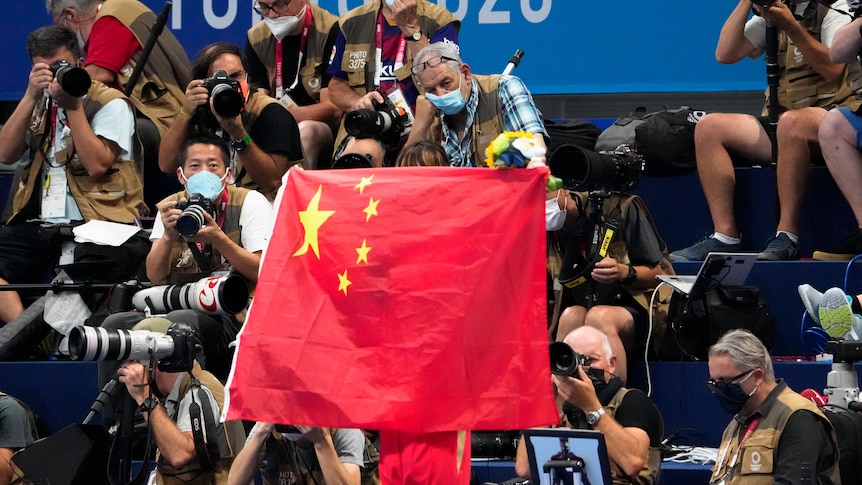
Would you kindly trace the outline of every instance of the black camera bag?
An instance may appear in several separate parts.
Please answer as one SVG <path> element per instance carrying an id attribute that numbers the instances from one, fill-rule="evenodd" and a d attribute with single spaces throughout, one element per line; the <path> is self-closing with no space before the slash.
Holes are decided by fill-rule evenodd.
<path id="1" fill-rule="evenodd" d="M 673 294 L 670 302 L 667 327 L 662 340 L 659 344 L 656 357 L 660 360 L 675 361 L 695 360 L 702 361 L 706 360 L 709 347 L 728 331 L 740 328 L 749 330 L 761 340 L 767 349 L 772 346 L 775 334 L 774 320 L 766 302 L 758 287 L 752 286 L 719 286 L 700 296 L 691 297 L 678 293 Z"/>

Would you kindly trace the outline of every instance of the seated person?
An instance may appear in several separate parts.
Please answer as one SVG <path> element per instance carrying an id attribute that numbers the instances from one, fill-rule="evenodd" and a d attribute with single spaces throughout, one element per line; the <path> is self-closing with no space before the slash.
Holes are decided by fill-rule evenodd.
<path id="1" fill-rule="evenodd" d="M 328 72 L 332 77 L 329 84 L 329 93 L 333 102 L 348 116 L 350 112 L 361 109 L 372 110 L 387 97 L 401 108 L 415 110 L 418 91 L 411 76 L 412 59 L 420 49 L 433 42 L 445 42 L 457 44 L 460 22 L 447 10 L 427 0 L 375 0 L 353 9 L 341 17 L 334 53 Z M 404 131 L 390 132 L 381 137 L 349 137 L 343 127 L 336 138 L 335 160 L 345 153 L 354 153 L 369 157 L 372 166 L 392 166 L 403 143 Z M 379 27 L 381 34 L 380 41 L 375 35 Z"/>
<path id="2" fill-rule="evenodd" d="M 266 3 L 256 2 L 256 11 L 265 18 L 247 31 L 245 53 L 249 62 L 248 75 L 249 84 L 264 94 L 275 97 L 285 105 L 298 123 L 304 154 L 303 166 L 307 169 L 317 168 L 322 156 L 328 165 L 333 148 L 334 135 L 341 117 L 341 110 L 330 101 L 328 87 L 330 77 L 327 72 L 338 29 L 338 17 L 308 0 L 277 0 Z"/>
<path id="3" fill-rule="evenodd" d="M 422 139 L 437 141 L 433 136 L 435 123 L 440 118 L 443 132 L 442 143 L 453 166 L 485 166 L 486 148 L 502 131 L 525 132 L 533 135 L 538 145 L 546 149 L 545 139 L 547 135 L 541 115 L 524 83 L 518 77 L 496 75 L 486 76 L 473 74 L 469 66 L 461 60 L 459 48 L 450 42 L 433 43 L 417 53 L 412 69 L 424 94 L 417 98 L 416 119 L 407 141 L 408 145 Z"/>
<path id="4" fill-rule="evenodd" d="M 773 162 L 774 146 L 778 147 L 776 164 L 778 198 L 780 214 L 775 234 L 758 255 L 758 260 L 794 260 L 799 258 L 798 241 L 799 223 L 811 162 L 819 160 L 818 129 L 829 108 L 842 105 L 855 109 L 860 106 L 859 62 L 835 64 L 829 58 L 828 50 L 837 29 L 848 22 L 846 0 L 838 0 L 829 4 L 817 2 L 776 2 L 766 5 L 740 0 L 722 28 L 715 55 L 721 63 L 736 63 L 747 57 L 758 58 L 765 52 L 767 41 L 767 24 L 777 27 L 780 47 L 777 57 L 779 117 L 774 141 L 768 132 L 769 117 L 735 113 L 708 113 L 696 124 L 695 145 L 698 172 L 713 222 L 714 232 L 689 247 L 670 253 L 672 261 L 702 261 L 709 252 L 741 251 L 743 246 L 735 218 L 734 202 L 735 182 L 734 166 L 740 164 L 754 165 Z M 757 15 L 749 18 L 752 7 Z"/>
<path id="5" fill-rule="evenodd" d="M 364 461 L 365 437 L 359 429 L 331 429 L 316 427 L 277 427 L 270 423 L 257 422 L 251 430 L 242 451 L 237 455 L 228 478 L 227 485 L 246 485 L 252 482 L 255 473 L 259 470 L 264 485 L 276 485 L 283 483 L 284 477 L 297 477 L 296 483 L 310 484 L 315 483 L 359 485 Z"/>
<path id="6" fill-rule="evenodd" d="M 275 99 L 250 89 L 246 77 L 246 61 L 244 55 L 237 46 L 225 43 L 216 43 L 203 48 L 194 62 L 192 70 L 193 79 L 187 86 L 183 106 L 167 133 L 163 136 L 159 151 L 159 165 L 162 171 L 168 173 L 177 172 L 179 149 L 189 137 L 202 132 L 215 134 L 231 144 L 231 156 L 227 161 L 237 186 L 258 190 L 272 201 L 281 182 L 281 178 L 291 165 L 301 163 L 303 158 L 299 130 L 293 116 Z M 209 91 L 216 86 L 204 87 L 204 77 L 210 82 L 216 81 L 212 78 L 220 71 L 227 77 L 217 83 L 232 87 L 239 86 L 242 110 L 237 113 L 225 108 L 238 108 L 227 102 L 217 104 Z"/>
<path id="7" fill-rule="evenodd" d="M 18 451 L 32 444 L 34 440 L 38 438 L 35 434 L 35 422 L 32 412 L 22 403 L 13 397 L 0 392 L 0 485 L 9 485 L 15 478 L 11 464 L 12 456 Z"/>
<path id="8" fill-rule="evenodd" d="M 131 224 L 145 211 L 142 186 L 131 157 L 134 117 L 130 103 L 122 93 L 97 81 L 83 86 L 86 96 L 68 94 L 57 80 L 51 66 L 63 61 L 72 67 L 84 65 L 75 34 L 64 28 L 51 26 L 38 29 L 28 36 L 27 48 L 33 65 L 25 93 L 0 133 L 0 162 L 8 165 L 18 162 L 29 148 L 29 163 L 15 192 L 11 217 L 0 229 L 0 284 L 33 282 L 28 279 L 43 275 L 58 262 L 58 253 L 42 237 L 44 223 L 76 223 L 99 220 Z M 8 323 L 22 313 L 23 305 L 17 291 L 0 291 L 0 320 Z"/>
<path id="9" fill-rule="evenodd" d="M 625 382 L 627 378 L 627 352 L 636 355 L 642 354 L 644 342 L 649 329 L 649 303 L 654 290 L 658 285 L 656 275 L 673 273 L 666 246 L 659 235 L 643 201 L 637 196 L 615 191 L 606 198 L 598 191 L 578 193 L 560 190 L 546 201 L 546 220 L 557 221 L 549 230 L 558 230 L 563 251 L 562 268 L 559 279 L 563 286 L 562 307 L 556 339 L 561 339 L 574 329 L 585 325 L 597 328 L 607 335 L 617 360 L 617 375 Z M 602 241 L 612 226 L 617 228 L 606 251 L 589 243 L 597 233 Z M 673 290 L 665 287 L 657 298 L 658 307 L 666 309 Z M 601 201 L 605 221 L 598 218 L 598 205 Z M 656 326 L 665 322 L 655 321 Z"/>
<path id="10" fill-rule="evenodd" d="M 232 461 L 246 440 L 241 421 L 220 422 L 221 413 L 224 408 L 225 388 L 212 374 L 202 369 L 197 362 L 191 362 L 187 369 L 163 369 L 158 361 L 149 369 L 138 361 L 130 360 L 123 363 L 117 372 L 119 381 L 137 405 L 144 418 L 148 422 L 157 450 L 157 461 L 154 479 L 150 482 L 168 485 L 190 484 L 195 485 L 226 483 Z M 135 329 L 163 333 L 175 331 L 170 322 L 159 318 L 151 318 L 138 324 Z M 204 425 L 202 429 L 192 426 L 197 417 Z M 199 416 L 193 416 L 193 404 L 199 405 Z M 201 450 L 197 448 L 196 442 L 198 438 L 203 441 Z M 186 335 L 194 338 L 194 333 L 186 327 Z M 223 427 L 217 433 L 215 427 Z M 197 438 L 195 430 L 201 434 Z"/>
<path id="11" fill-rule="evenodd" d="M 856 340 L 862 340 L 862 295 L 849 296 L 841 288 L 833 287 L 822 293 L 807 284 L 803 284 L 798 287 L 799 294 L 810 317 L 824 329 L 831 338 L 835 339 Z"/>
<path id="12" fill-rule="evenodd" d="M 414 166 L 449 166 L 449 161 L 448 156 L 439 143 L 426 140 L 422 140 L 406 146 L 400 151 L 395 165 L 399 167 Z"/>
<path id="13" fill-rule="evenodd" d="M 767 350 L 758 338 L 748 331 L 738 329 L 727 332 L 709 349 L 709 379 L 706 384 L 724 410 L 733 416 L 723 434 L 709 484 L 754 483 L 763 480 L 771 483 L 841 484 L 839 472 L 839 449 L 834 429 L 829 420 L 815 404 L 792 390 L 784 380 L 775 378 L 771 358 Z M 768 472 L 762 468 L 767 463 L 769 467 Z"/>
<path id="14" fill-rule="evenodd" d="M 269 239 L 272 229 L 272 206 L 259 192 L 227 184 L 231 171 L 226 162 L 229 155 L 227 146 L 219 137 L 203 134 L 187 139 L 180 152 L 180 166 L 177 170 L 177 178 L 186 189 L 162 201 L 159 205 L 159 214 L 150 237 L 153 242 L 146 264 L 148 278 L 155 284 L 176 283 L 184 279 L 194 281 L 210 275 L 238 274 L 248 281 L 251 287 L 256 284 L 262 251 Z M 232 360 L 233 349 L 227 347 L 235 338 L 242 324 L 243 315 L 215 315 L 189 309 L 171 311 L 165 316 L 170 321 L 187 323 L 196 331 L 202 343 L 206 369 L 222 380 L 226 380 Z M 177 203 L 196 193 L 212 201 L 216 215 L 204 214 L 206 223 L 194 236 L 181 236 L 177 230 L 177 219 L 183 212 L 176 208 Z M 106 328 L 129 328 L 145 316 L 139 312 L 128 312 L 109 315 L 101 325 Z M 112 369 L 105 366 L 99 370 L 103 379 L 109 379 Z"/>
<path id="15" fill-rule="evenodd" d="M 576 352 L 590 359 L 589 368 L 578 366 L 577 375 L 571 376 L 552 375 L 553 381 L 561 408 L 561 426 L 579 429 L 594 429 L 604 433 L 614 483 L 657 484 L 661 464 L 660 447 L 664 431 L 662 418 L 657 408 L 641 390 L 625 388 L 621 379 L 615 375 L 617 359 L 606 336 L 599 330 L 589 327 L 581 327 L 568 334 L 563 341 Z M 530 478 L 530 469 L 523 438 L 518 444 L 516 463 L 516 471 L 519 477 Z"/>

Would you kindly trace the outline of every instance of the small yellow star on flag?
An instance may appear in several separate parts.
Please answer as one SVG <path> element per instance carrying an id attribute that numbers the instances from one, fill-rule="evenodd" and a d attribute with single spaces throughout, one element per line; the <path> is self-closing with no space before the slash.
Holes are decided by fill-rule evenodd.
<path id="1" fill-rule="evenodd" d="M 299 211 L 298 213 L 301 223 L 305 230 L 305 236 L 303 244 L 292 256 L 299 256 L 307 253 L 310 246 L 314 253 L 320 260 L 318 241 L 318 235 L 319 229 L 326 221 L 330 217 L 336 212 L 334 211 L 323 211 L 319 210 L 319 205 L 322 192 L 322 185 L 320 185 L 316 193 L 312 198 L 305 211 Z"/>
<path id="2" fill-rule="evenodd" d="M 368 260 L 367 258 L 368 254 L 372 248 L 367 246 L 366 239 L 363 239 L 362 246 L 355 249 L 358 254 L 357 261 L 356 259 L 356 264 L 363 262 L 368 264 Z"/>
<path id="3" fill-rule="evenodd" d="M 366 187 L 372 184 L 372 179 L 374 178 L 374 174 L 370 175 L 372 176 L 366 177 L 362 177 L 360 182 L 356 185 L 355 184 L 354 189 L 359 189 L 360 196 L 361 195 L 362 195 L 365 187 Z"/>
<path id="4" fill-rule="evenodd" d="M 368 206 L 362 211 L 366 213 L 366 222 L 370 221 L 371 216 L 375 216 L 378 215 L 377 210 L 377 206 L 381 200 L 379 199 L 375 201 L 372 197 L 371 199 L 370 197 Z"/>
<path id="5" fill-rule="evenodd" d="M 343 274 L 338 274 L 339 282 L 338 291 L 342 291 L 346 297 L 348 290 L 347 289 L 352 283 L 347 277 L 347 270 L 345 269 Z"/>

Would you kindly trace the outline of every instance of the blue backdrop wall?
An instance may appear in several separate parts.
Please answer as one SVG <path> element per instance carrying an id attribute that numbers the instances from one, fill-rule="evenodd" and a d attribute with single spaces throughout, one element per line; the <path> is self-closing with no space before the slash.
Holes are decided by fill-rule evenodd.
<path id="1" fill-rule="evenodd" d="M 453 12 L 462 21 L 461 40 L 463 56 L 476 73 L 500 72 L 513 52 L 519 48 L 525 51 L 525 58 L 515 73 L 523 78 L 534 94 L 573 94 L 596 93 L 754 90 L 765 86 L 765 66 L 762 60 L 746 60 L 731 66 L 717 64 L 714 57 L 714 48 L 721 25 L 736 3 L 732 0 L 701 2 L 670 0 L 659 2 L 624 2 L 620 4 L 582 0 L 431 0 Z M 174 0 L 168 24 L 192 57 L 207 43 L 223 41 L 243 44 L 246 30 L 260 19 L 251 8 L 254 0 Z M 41 0 L 5 2 L 0 31 L 0 100 L 18 100 L 25 89 L 30 65 L 25 49 L 26 34 L 52 21 Z M 363 0 L 310 0 L 339 15 L 361 4 Z M 156 12 L 161 11 L 164 1 L 144 0 Z"/>

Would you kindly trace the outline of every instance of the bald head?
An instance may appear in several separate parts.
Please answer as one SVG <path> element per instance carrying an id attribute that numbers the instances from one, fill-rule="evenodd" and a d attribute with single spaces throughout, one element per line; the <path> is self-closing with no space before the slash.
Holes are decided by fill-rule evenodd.
<path id="1" fill-rule="evenodd" d="M 574 351 L 586 356 L 594 361 L 590 366 L 594 368 L 604 368 L 613 374 L 616 360 L 614 357 L 608 337 L 602 332 L 594 327 L 586 326 L 582 326 L 572 331 L 565 337 L 564 342 L 570 346 Z M 601 361 L 601 366 L 597 361 Z"/>

